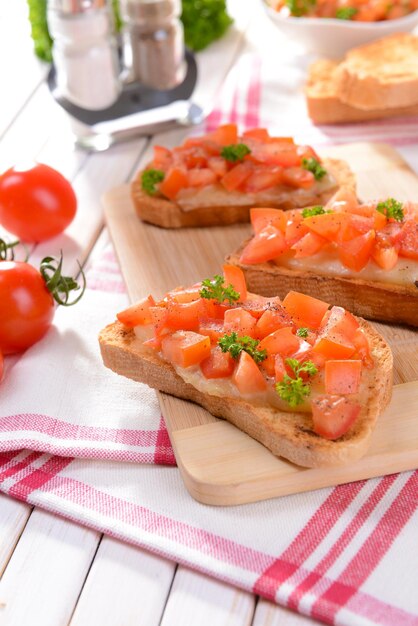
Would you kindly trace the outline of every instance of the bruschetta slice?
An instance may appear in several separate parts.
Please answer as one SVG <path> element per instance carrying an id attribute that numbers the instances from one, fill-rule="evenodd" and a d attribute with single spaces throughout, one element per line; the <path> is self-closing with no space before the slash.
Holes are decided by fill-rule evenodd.
<path id="1" fill-rule="evenodd" d="M 289 292 L 282 301 L 277 297 L 266 298 L 247 292 L 244 275 L 237 267 L 226 265 L 222 274 L 187 288 L 174 289 L 157 302 L 151 295 L 116 315 L 119 320 L 104 328 L 99 338 L 104 364 L 116 372 L 172 395 L 198 403 L 214 415 L 226 419 L 266 446 L 274 454 L 306 467 L 334 466 L 349 463 L 365 454 L 377 418 L 389 402 L 392 388 L 392 354 L 384 339 L 364 320 L 356 318 L 343 308 L 297 292 Z"/>
<path id="2" fill-rule="evenodd" d="M 228 263 L 238 266 L 244 271 L 249 289 L 264 296 L 277 295 L 283 296 L 292 288 L 347 308 L 355 314 L 371 319 L 409 324 L 418 327 L 418 205 L 408 202 L 400 202 L 393 198 L 359 204 L 354 194 L 341 190 L 327 203 L 285 213 L 276 209 L 253 209 L 250 214 L 255 235 L 227 258 Z"/>
<path id="3" fill-rule="evenodd" d="M 249 209 L 255 206 L 267 206 L 288 209 L 326 202 L 341 186 L 355 190 L 355 179 L 346 162 L 334 159 L 321 159 L 310 146 L 295 145 L 293 139 L 286 137 L 270 137 L 266 129 L 252 129 L 239 136 L 236 124 L 227 124 L 204 136 L 188 138 L 183 144 L 171 150 L 161 146 L 154 146 L 154 156 L 152 162 L 138 174 L 131 187 L 132 197 L 137 214 L 144 221 L 166 228 L 193 227 L 223 225 L 249 221 Z"/>

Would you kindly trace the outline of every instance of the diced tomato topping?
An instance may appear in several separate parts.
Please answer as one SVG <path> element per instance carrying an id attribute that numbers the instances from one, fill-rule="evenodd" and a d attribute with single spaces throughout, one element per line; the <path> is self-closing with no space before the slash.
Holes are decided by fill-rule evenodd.
<path id="1" fill-rule="evenodd" d="M 275 382 L 281 382 L 283 379 L 286 373 L 286 369 L 285 364 L 283 359 L 280 355 L 276 355 L 275 357 L 274 366 L 274 374 Z"/>
<path id="2" fill-rule="evenodd" d="M 207 136 L 208 139 L 222 146 L 236 144 L 238 140 L 238 132 L 236 124 L 226 124 L 221 126 Z"/>
<path id="3" fill-rule="evenodd" d="M 353 356 L 355 349 L 353 342 L 352 342 L 343 335 L 334 332 L 326 335 L 319 335 L 317 340 L 312 349 L 313 351 L 318 353 L 328 359 L 348 359 Z"/>
<path id="4" fill-rule="evenodd" d="M 301 339 L 292 332 L 292 328 L 286 327 L 275 331 L 260 341 L 258 348 L 261 350 L 267 350 L 268 355 L 276 354 L 280 354 L 283 356 L 288 356 L 294 353 L 300 348 Z"/>
<path id="5" fill-rule="evenodd" d="M 153 297 L 150 295 L 117 314 L 117 319 L 123 324 L 128 327 L 134 327 L 140 325 L 147 325 L 152 323 L 150 308 L 155 306 L 155 302 Z"/>
<path id="6" fill-rule="evenodd" d="M 346 398 L 336 395 L 324 395 L 313 398 L 311 408 L 312 408 L 313 428 L 316 433 L 325 438 L 332 440 L 337 439 L 346 433 L 354 423 L 360 412 L 360 406 Z"/>
<path id="7" fill-rule="evenodd" d="M 291 249 L 296 251 L 295 252 L 294 258 L 301 258 L 311 256 L 315 254 L 321 250 L 324 246 L 328 244 L 327 240 L 314 232 L 308 232 L 298 241 L 291 246 Z"/>
<path id="8" fill-rule="evenodd" d="M 294 244 L 302 238 L 305 234 L 309 232 L 308 228 L 304 224 L 302 215 L 300 211 L 295 210 L 291 210 L 286 212 L 286 217 L 287 219 L 285 227 L 285 238 L 289 245 L 290 246 Z"/>
<path id="9" fill-rule="evenodd" d="M 210 379 L 215 379 L 229 377 L 231 376 L 235 368 L 235 362 L 228 352 L 224 353 L 218 345 L 212 349 L 210 356 L 200 362 L 200 368 L 205 378 Z"/>
<path id="10" fill-rule="evenodd" d="M 240 295 L 239 301 L 242 302 L 247 299 L 247 289 L 245 277 L 243 271 L 237 266 L 224 264 L 223 269 L 224 281 L 227 286 L 232 285 L 233 287 Z"/>
<path id="11" fill-rule="evenodd" d="M 165 171 L 172 165 L 172 154 L 170 150 L 164 147 L 155 145 L 153 148 L 154 152 L 153 164 L 154 168 L 159 169 Z"/>
<path id="12" fill-rule="evenodd" d="M 358 272 L 362 270 L 367 264 L 370 258 L 374 246 L 375 238 L 375 231 L 371 230 L 363 235 L 356 237 L 350 241 L 340 244 L 338 251 L 341 262 L 348 268 Z"/>
<path id="13" fill-rule="evenodd" d="M 228 310 L 225 312 L 224 323 L 224 329 L 225 333 L 235 332 L 240 336 L 246 336 L 254 337 L 255 333 L 256 319 L 247 311 L 240 307 Z"/>
<path id="14" fill-rule="evenodd" d="M 188 186 L 188 175 L 186 171 L 182 169 L 173 167 L 167 173 L 164 179 L 160 185 L 160 192 L 165 196 L 171 200 L 175 199 L 180 189 L 184 188 Z"/>
<path id="15" fill-rule="evenodd" d="M 265 226 L 272 225 L 283 232 L 286 224 L 286 212 L 280 209 L 266 208 L 250 208 L 250 218 L 253 229 L 256 234 L 262 230 Z"/>
<path id="16" fill-rule="evenodd" d="M 241 394 L 249 394 L 266 391 L 267 384 L 259 368 L 251 356 L 247 352 L 242 351 L 239 358 L 238 364 L 233 374 L 232 379 Z"/>
<path id="17" fill-rule="evenodd" d="M 256 193 L 280 184 L 283 180 L 283 169 L 279 166 L 274 166 L 267 167 L 256 167 L 251 174 L 246 180 L 244 190 L 249 193 Z"/>
<path id="18" fill-rule="evenodd" d="M 225 333 L 223 326 L 223 320 L 208 318 L 204 317 L 199 320 L 199 328 L 198 330 L 199 334 L 204 335 L 209 337 L 212 344 L 217 344 L 219 340 Z"/>
<path id="19" fill-rule="evenodd" d="M 287 250 L 289 246 L 282 232 L 273 226 L 269 225 L 264 227 L 261 231 L 250 240 L 244 249 L 240 258 L 240 262 L 243 263 L 253 264 L 265 262 L 275 258 Z"/>
<path id="20" fill-rule="evenodd" d="M 401 232 L 399 239 L 400 248 L 399 251 L 399 255 L 405 257 L 418 261 L 418 222 L 412 219 L 406 220 Z"/>
<path id="21" fill-rule="evenodd" d="M 154 327 L 154 332 L 157 337 L 167 332 L 166 326 L 166 322 L 168 315 L 167 309 L 159 306 L 154 307 L 150 307 L 150 312 L 152 323 Z"/>
<path id="22" fill-rule="evenodd" d="M 356 353 L 361 359 L 363 363 L 366 368 L 371 369 L 374 367 L 374 361 L 371 352 L 369 343 L 367 337 L 361 328 L 358 328 L 355 333 L 353 340 L 354 345 Z"/>
<path id="23" fill-rule="evenodd" d="M 281 307 L 281 301 L 279 297 L 275 297 L 269 298 L 250 293 L 249 293 L 246 300 L 242 303 L 242 307 L 250 313 L 258 320 L 263 314 L 267 310 L 271 308 Z"/>
<path id="24" fill-rule="evenodd" d="M 266 144 L 254 145 L 252 152 L 250 156 L 253 160 L 261 163 L 265 163 L 269 165 L 277 165 L 286 168 L 298 166 L 301 164 L 301 158 L 297 153 L 296 146 L 291 142 L 280 140 L 276 141 L 271 141 Z"/>
<path id="25" fill-rule="evenodd" d="M 228 172 L 228 167 L 227 163 L 223 157 L 217 156 L 213 156 L 208 159 L 208 167 L 215 173 L 217 177 L 221 178 Z"/>
<path id="26" fill-rule="evenodd" d="M 346 213 L 325 213 L 323 214 L 315 215 L 304 219 L 304 226 L 321 236 L 330 241 L 335 241 L 340 230 L 350 222 L 350 216 Z"/>
<path id="27" fill-rule="evenodd" d="M 344 395 L 357 393 L 360 383 L 362 364 L 361 360 L 328 360 L 325 364 L 325 390 L 327 394 L 337 394 Z"/>
<path id="28" fill-rule="evenodd" d="M 192 169 L 187 172 L 188 187 L 196 187 L 207 186 L 213 184 L 217 181 L 217 177 L 215 173 L 211 169 L 207 168 L 203 168 L 199 169 Z"/>
<path id="29" fill-rule="evenodd" d="M 233 191 L 238 189 L 249 177 L 253 171 L 253 166 L 251 162 L 247 161 L 244 161 L 234 166 L 229 172 L 228 172 L 222 177 L 221 182 L 227 191 Z"/>
<path id="30" fill-rule="evenodd" d="M 186 303 L 194 301 L 199 299 L 200 297 L 201 284 L 197 285 L 199 286 L 195 286 L 185 289 L 181 288 L 171 291 L 167 296 L 167 300 L 174 300 L 180 303 Z"/>
<path id="31" fill-rule="evenodd" d="M 307 189 L 312 187 L 315 183 L 315 178 L 312 172 L 309 171 L 300 167 L 289 167 L 283 171 L 283 183 L 289 186 L 297 188 L 302 188 Z"/>
<path id="32" fill-rule="evenodd" d="M 351 341 L 353 341 L 356 332 L 359 327 L 359 323 L 355 317 L 350 312 L 339 306 L 333 306 L 330 310 L 328 315 L 322 320 L 320 334 L 324 336 L 334 333 L 341 334 Z"/>
<path id="33" fill-rule="evenodd" d="M 254 139 L 254 140 L 266 143 L 270 140 L 270 137 L 268 131 L 264 128 L 254 128 L 256 129 L 252 129 L 245 131 L 244 130 L 243 137 L 245 139 Z"/>
<path id="34" fill-rule="evenodd" d="M 263 339 L 275 331 L 287 327 L 294 327 L 293 321 L 287 311 L 280 305 L 276 305 L 264 311 L 263 313 L 257 322 L 255 330 L 256 338 Z"/>
<path id="35" fill-rule="evenodd" d="M 398 261 L 399 254 L 395 246 L 384 247 L 379 245 L 375 245 L 372 252 L 372 257 L 376 264 L 383 269 L 388 271 L 394 268 Z"/>
<path id="36" fill-rule="evenodd" d="M 320 325 L 325 313 L 329 309 L 329 304 L 313 297 L 298 292 L 290 291 L 284 299 L 282 304 L 289 314 L 291 315 L 298 327 L 306 327 L 312 329 L 317 329 Z"/>
<path id="37" fill-rule="evenodd" d="M 183 303 L 176 302 L 175 300 L 170 300 L 167 305 L 167 317 L 165 323 L 168 328 L 179 330 L 197 330 L 199 326 L 199 318 L 202 313 L 202 308 L 201 301 L 199 300 Z"/>
<path id="38" fill-rule="evenodd" d="M 194 332 L 185 330 L 180 330 L 172 334 L 168 335 L 162 339 L 161 347 L 163 355 L 167 360 L 181 367 L 186 368 L 199 363 L 210 356 L 211 352 L 211 346 L 209 338 Z"/>

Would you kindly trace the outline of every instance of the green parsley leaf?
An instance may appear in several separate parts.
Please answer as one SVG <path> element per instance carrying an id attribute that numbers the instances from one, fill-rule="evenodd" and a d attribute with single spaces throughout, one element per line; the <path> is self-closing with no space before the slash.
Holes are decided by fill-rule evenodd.
<path id="1" fill-rule="evenodd" d="M 200 297 L 207 299 L 211 299 L 216 300 L 220 303 L 227 301 L 231 304 L 239 300 L 240 294 L 236 291 L 232 285 L 225 286 L 224 279 L 221 275 L 215 275 L 213 279 L 204 279 L 202 282 L 202 287 L 199 293 Z"/>
<path id="2" fill-rule="evenodd" d="M 218 344 L 224 353 L 229 352 L 234 359 L 237 359 L 242 351 L 246 352 L 253 358 L 256 363 L 260 363 L 267 358 L 267 350 L 258 350 L 257 346 L 261 342 L 248 336 L 239 337 L 236 332 L 233 332 L 225 335 L 219 339 Z"/>
<path id="3" fill-rule="evenodd" d="M 226 0 L 182 0 L 182 10 L 181 19 L 183 23 L 185 40 L 186 45 L 194 51 L 198 51 L 206 48 L 209 44 L 223 36 L 233 21 L 226 11 Z"/>
<path id="4" fill-rule="evenodd" d="M 299 17 L 307 14 L 310 10 L 316 6 L 316 0 L 286 0 L 286 4 L 292 16 Z"/>
<path id="5" fill-rule="evenodd" d="M 157 189 L 155 187 L 156 184 L 161 182 L 164 180 L 165 174 L 162 170 L 154 169 L 148 169 L 143 171 L 141 178 L 141 182 L 142 190 L 148 194 L 153 195 L 157 193 Z"/>
<path id="6" fill-rule="evenodd" d="M 307 158 L 302 158 L 302 168 L 313 173 L 315 180 L 320 180 L 327 174 L 327 170 L 320 164 L 318 160 L 313 157 Z"/>
<path id="7" fill-rule="evenodd" d="M 380 212 L 384 214 L 388 219 L 391 218 L 395 219 L 397 221 L 401 221 L 404 219 L 403 204 L 393 198 L 390 198 L 385 201 L 378 203 L 376 209 Z"/>
<path id="8" fill-rule="evenodd" d="M 336 13 L 336 17 L 337 19 L 350 20 L 355 16 L 358 11 L 358 9 L 354 7 L 341 7 L 337 9 Z"/>
<path id="9" fill-rule="evenodd" d="M 305 398 L 310 395 L 310 385 L 304 381 L 302 377 L 298 374 L 305 372 L 310 376 L 314 376 L 318 371 L 316 365 L 311 361 L 306 361 L 302 364 L 296 359 L 289 358 L 284 361 L 292 370 L 294 374 L 294 378 L 285 373 L 283 380 L 275 385 L 276 391 L 282 400 L 286 401 L 292 408 L 294 408 L 303 402 Z"/>
<path id="10" fill-rule="evenodd" d="M 242 161 L 245 156 L 251 153 L 251 151 L 247 145 L 242 143 L 232 144 L 224 147 L 221 152 L 221 156 L 226 160 L 230 162 L 234 163 L 238 161 Z"/>
<path id="11" fill-rule="evenodd" d="M 330 211 L 326 211 L 323 206 L 315 206 L 311 207 L 308 207 L 304 209 L 303 208 L 302 214 L 303 218 L 324 214 L 327 212 L 331 212 Z"/>
<path id="12" fill-rule="evenodd" d="M 302 338 L 306 338 L 307 337 L 309 333 L 309 329 L 305 327 L 302 327 L 297 330 L 296 335 Z"/>

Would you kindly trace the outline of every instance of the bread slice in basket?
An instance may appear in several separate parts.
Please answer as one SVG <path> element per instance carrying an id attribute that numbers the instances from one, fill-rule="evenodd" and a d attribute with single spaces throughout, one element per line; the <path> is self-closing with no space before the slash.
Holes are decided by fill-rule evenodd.
<path id="1" fill-rule="evenodd" d="M 323 213 L 302 219 L 303 211 L 296 211 L 284 217 L 274 210 L 270 215 L 270 220 L 277 220 L 279 245 L 297 229 L 299 240 L 272 251 L 255 255 L 247 252 L 256 239 L 262 240 L 263 234 L 256 235 L 242 244 L 238 250 L 228 255 L 227 262 L 243 270 L 249 289 L 265 296 L 276 294 L 282 297 L 290 290 L 298 290 L 346 308 L 355 314 L 370 319 L 418 326 L 418 207 L 411 203 L 403 203 L 403 218 L 396 220 L 376 211 L 379 201 L 360 206 L 352 195 L 341 192 L 324 207 L 313 208 Z M 321 237 L 320 223 L 340 219 L 340 228 L 327 238 Z M 318 238 L 320 249 L 307 250 L 304 240 L 306 230 L 308 237 Z M 381 210 L 385 211 L 385 204 L 399 209 L 402 205 L 392 198 L 381 202 Z M 267 232 L 270 247 L 276 230 L 270 221 Z M 366 246 L 365 257 L 360 257 L 364 253 L 356 243 Z M 280 222 L 285 219 L 287 231 L 281 229 Z M 256 209 L 253 213 L 253 222 L 258 219 Z M 292 217 L 300 222 L 292 226 Z M 347 217 L 345 207 L 348 213 L 348 222 L 342 219 Z M 342 240 L 352 234 L 352 239 Z M 351 222 L 351 214 L 355 222 Z"/>
<path id="2" fill-rule="evenodd" d="M 226 419 L 268 448 L 274 454 L 304 467 L 326 467 L 351 463 L 365 454 L 378 417 L 390 400 L 392 385 L 392 354 L 384 339 L 366 322 L 337 307 L 329 310 L 327 304 L 299 294 L 289 294 L 282 304 L 278 298 L 266 299 L 246 292 L 242 278 L 231 266 L 224 266 L 224 285 L 240 287 L 238 302 L 227 305 L 199 296 L 206 281 L 189 289 L 172 290 L 157 304 L 149 297 L 119 314 L 120 319 L 103 329 L 98 338 L 104 364 L 117 373 L 161 391 L 198 404 L 217 417 Z M 179 331 L 179 320 L 184 319 L 191 328 L 191 309 L 198 316 L 194 330 Z M 312 327 L 307 335 L 301 325 L 308 321 Z M 152 316 L 154 323 L 131 327 L 139 321 L 148 323 Z M 278 326 L 276 331 L 270 332 L 273 318 Z M 219 276 L 209 282 L 220 287 Z M 294 302 L 299 303 L 299 314 L 295 313 Z M 305 302 L 313 305 L 304 313 Z M 352 367 L 358 374 L 351 380 Z M 208 318 L 208 311 L 219 317 Z M 333 358 L 344 353 L 345 358 Z M 237 345 L 241 348 L 233 355 Z"/>
<path id="3" fill-rule="evenodd" d="M 224 225 L 249 221 L 250 208 L 256 206 L 269 206 L 287 209 L 325 202 L 341 187 L 355 189 L 355 177 L 345 162 L 335 159 L 322 159 L 308 146 L 298 146 L 289 138 L 270 137 L 265 129 L 254 129 L 239 136 L 236 125 L 230 124 L 221 127 L 205 136 L 189 138 L 182 145 L 171 150 L 160 146 L 154 146 L 154 157 L 145 170 L 140 171 L 131 186 L 131 194 L 137 215 L 144 221 L 165 228 L 173 228 Z"/>

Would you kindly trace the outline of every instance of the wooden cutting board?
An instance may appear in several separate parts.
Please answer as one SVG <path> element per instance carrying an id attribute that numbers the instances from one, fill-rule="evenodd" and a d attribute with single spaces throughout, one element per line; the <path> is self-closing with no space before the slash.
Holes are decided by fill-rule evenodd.
<path id="1" fill-rule="evenodd" d="M 322 469 L 301 468 L 274 456 L 263 446 L 227 422 L 216 418 L 198 406 L 161 393 L 158 396 L 182 477 L 189 492 L 198 501 L 213 505 L 236 505 L 402 471 L 418 468 L 418 331 L 397 326 L 374 323 L 386 338 L 394 352 L 394 392 L 391 404 L 378 421 L 367 456 L 355 463 L 342 468 Z M 219 272 L 224 257 L 238 246 L 251 230 L 249 225 L 199 229 L 165 230 L 142 223 L 137 217 L 130 199 L 129 185 L 109 191 L 104 198 L 105 215 L 132 302 L 150 293 L 158 297 L 175 286 L 191 284 Z M 345 159 L 357 174 L 359 198 L 364 199 L 393 197 L 418 201 L 418 178 L 395 150 L 383 144 L 353 144 L 322 151 L 327 155 Z"/>

